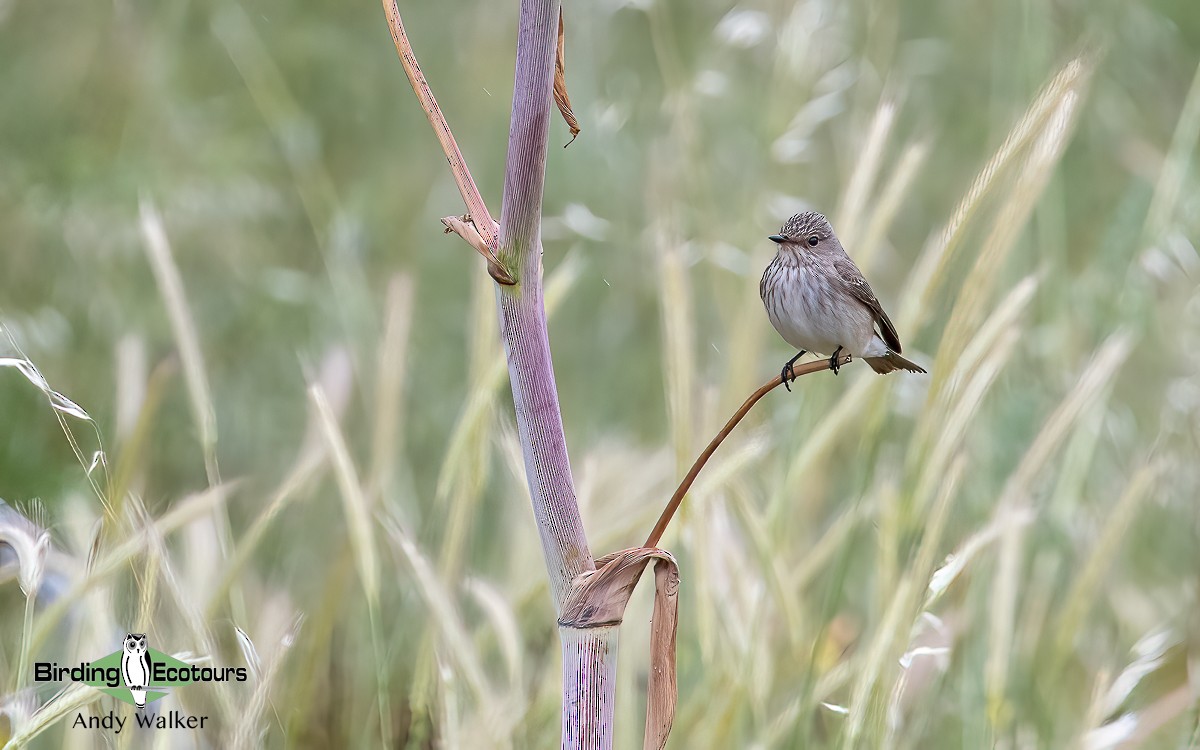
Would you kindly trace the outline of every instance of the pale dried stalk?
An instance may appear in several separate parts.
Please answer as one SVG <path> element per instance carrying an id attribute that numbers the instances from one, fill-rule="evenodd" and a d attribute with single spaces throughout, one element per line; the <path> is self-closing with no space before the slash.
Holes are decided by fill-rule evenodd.
<path id="1" fill-rule="evenodd" d="M 199 432 L 209 486 L 221 484 L 216 454 L 217 428 L 214 405 L 196 325 L 185 294 L 180 272 L 173 258 L 161 217 L 153 202 L 143 196 L 139 202 L 140 222 L 148 260 L 160 290 L 173 333 L 177 341 L 193 415 Z M 228 534 L 222 537 L 223 548 L 228 549 Z M 221 529 L 229 527 L 226 522 Z"/>
<path id="2" fill-rule="evenodd" d="M 397 51 L 411 85 L 442 147 L 472 221 L 483 241 L 482 246 L 463 236 L 468 242 L 487 259 L 489 272 L 498 283 L 510 285 L 516 282 L 513 277 L 496 256 L 499 240 L 496 225 L 470 173 L 464 158 L 421 70 L 404 29 L 396 0 L 382 0 Z"/>

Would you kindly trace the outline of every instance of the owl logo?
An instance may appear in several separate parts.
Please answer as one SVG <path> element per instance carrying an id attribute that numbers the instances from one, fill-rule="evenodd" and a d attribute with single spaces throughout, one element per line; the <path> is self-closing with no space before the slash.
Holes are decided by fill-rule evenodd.
<path id="1" fill-rule="evenodd" d="M 148 648 L 146 634 L 127 634 L 122 643 L 121 672 L 125 685 L 129 690 L 138 709 L 144 709 L 146 704 L 146 689 L 151 680 L 152 670 L 152 664 Z"/>

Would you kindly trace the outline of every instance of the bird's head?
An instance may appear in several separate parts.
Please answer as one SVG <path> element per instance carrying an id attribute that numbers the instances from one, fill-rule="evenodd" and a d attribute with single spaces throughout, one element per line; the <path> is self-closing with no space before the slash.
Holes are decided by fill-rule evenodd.
<path id="1" fill-rule="evenodd" d="M 813 211 L 806 211 L 790 217 L 778 233 L 768 238 L 785 249 L 798 253 L 815 253 L 835 246 L 838 242 L 833 229 L 823 214 Z"/>

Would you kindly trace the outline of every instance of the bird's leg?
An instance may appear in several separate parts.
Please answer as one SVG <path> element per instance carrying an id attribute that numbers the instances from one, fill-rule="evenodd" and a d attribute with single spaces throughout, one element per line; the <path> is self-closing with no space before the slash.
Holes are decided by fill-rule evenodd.
<path id="1" fill-rule="evenodd" d="M 790 393 L 790 388 L 789 381 L 794 381 L 795 377 L 793 366 L 799 358 L 805 354 L 807 350 L 800 350 L 799 353 L 792 358 L 785 364 L 781 370 L 781 380 Z"/>
<path id="2" fill-rule="evenodd" d="M 843 348 L 842 346 L 838 346 L 829 359 L 830 368 L 836 376 L 839 372 L 840 368 L 839 361 L 841 352 Z"/>

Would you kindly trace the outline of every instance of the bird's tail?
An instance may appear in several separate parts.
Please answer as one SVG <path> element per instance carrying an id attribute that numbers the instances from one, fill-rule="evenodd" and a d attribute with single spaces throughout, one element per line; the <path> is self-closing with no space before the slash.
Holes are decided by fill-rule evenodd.
<path id="1" fill-rule="evenodd" d="M 927 371 L 916 364 L 893 352 L 889 351 L 886 355 L 878 357 L 863 357 L 868 364 L 877 374 L 884 374 L 901 369 L 916 373 L 926 373 Z"/>
<path id="2" fill-rule="evenodd" d="M 136 707 L 139 709 L 144 709 L 146 704 L 146 691 L 144 690 L 131 689 L 130 691 L 135 702 Z"/>

